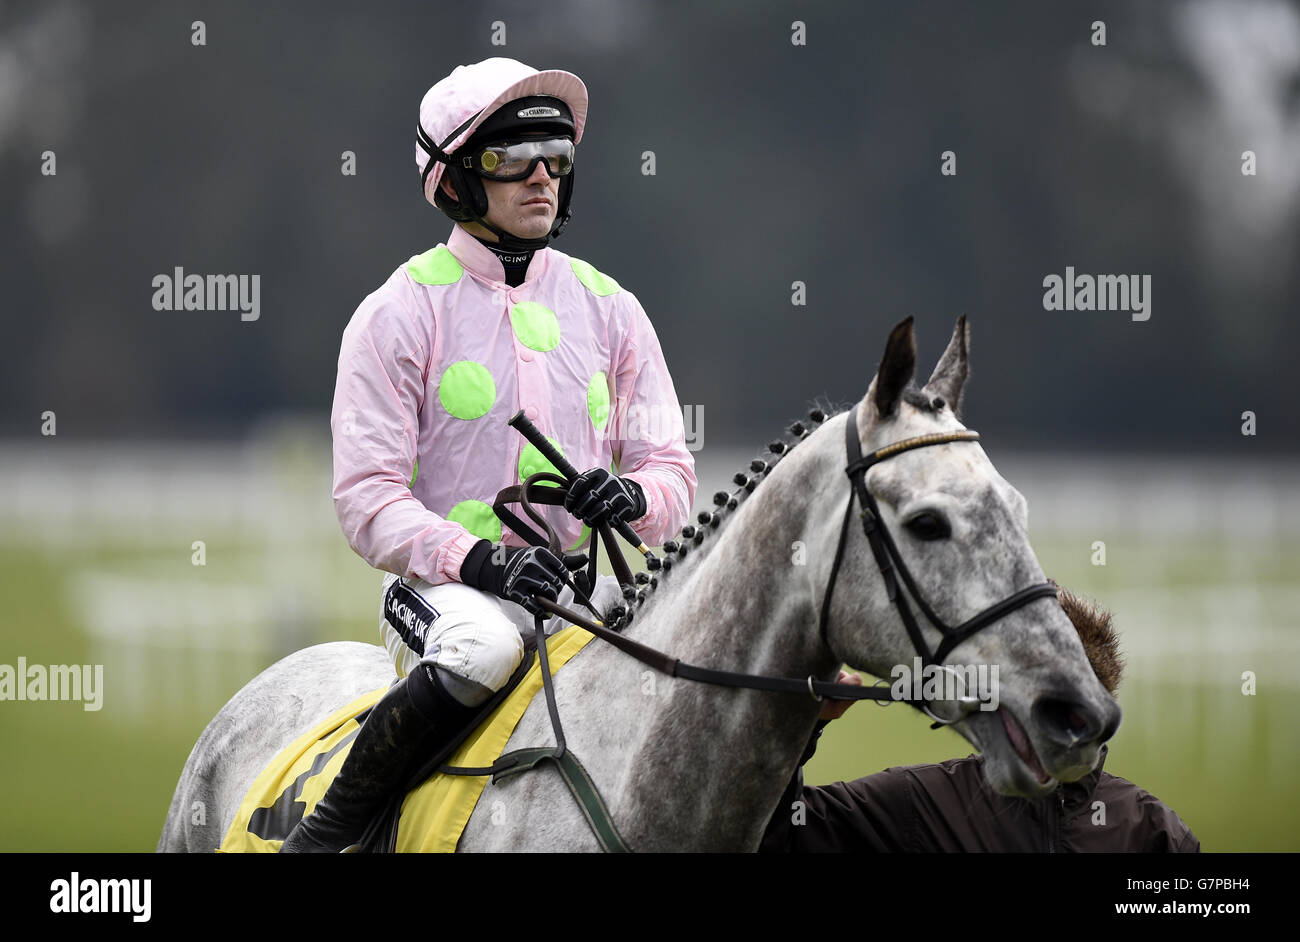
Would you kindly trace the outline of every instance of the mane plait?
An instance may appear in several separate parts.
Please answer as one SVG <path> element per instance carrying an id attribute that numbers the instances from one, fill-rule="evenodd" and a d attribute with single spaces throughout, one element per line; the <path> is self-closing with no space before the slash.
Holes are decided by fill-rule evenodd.
<path id="1" fill-rule="evenodd" d="M 632 622 L 634 612 L 646 604 L 664 579 L 676 568 L 680 569 L 688 553 L 693 558 L 708 550 L 692 551 L 692 547 L 701 547 L 711 532 L 719 530 L 732 516 L 745 497 L 754 491 L 775 465 L 828 418 L 828 411 L 814 406 L 806 414 L 811 427 L 805 426 L 802 421 L 793 422 L 785 430 L 793 439 L 779 438 L 769 443 L 761 456 L 753 458 L 747 466 L 732 475 L 732 491 L 720 490 L 713 495 L 714 510 L 699 511 L 695 524 L 688 524 L 681 529 L 678 539 L 670 539 L 662 545 L 663 556 L 646 561 L 649 570 L 635 574 L 636 587 L 625 587 L 623 593 L 627 606 L 616 606 L 608 615 L 611 627 L 620 630 Z M 833 410 L 831 416 L 842 410 Z"/>

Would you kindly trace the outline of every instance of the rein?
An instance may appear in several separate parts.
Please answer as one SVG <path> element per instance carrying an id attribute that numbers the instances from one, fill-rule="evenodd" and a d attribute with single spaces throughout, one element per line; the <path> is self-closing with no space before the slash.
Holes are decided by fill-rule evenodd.
<path id="1" fill-rule="evenodd" d="M 876 686 L 866 687 L 819 680 L 810 675 L 805 678 L 774 677 L 721 670 L 689 664 L 624 636 L 605 624 L 587 594 L 594 583 L 597 543 L 594 538 L 587 574 L 590 585 L 586 588 L 570 583 L 579 602 L 597 618 L 589 619 L 544 597 L 535 596 L 534 601 L 541 607 L 590 632 L 624 653 L 666 675 L 715 685 L 807 694 L 820 701 L 824 698 L 894 700 L 889 689 Z M 494 508 L 500 518 L 532 545 L 548 547 L 552 553 L 562 558 L 558 537 L 553 528 L 535 508 L 534 504 L 562 505 L 568 482 L 551 472 L 537 472 L 520 485 L 505 488 L 497 495 Z M 608 524 L 601 523 L 597 527 L 626 600 L 637 598 L 635 581 Z M 526 515 L 546 531 L 544 538 L 503 505 L 514 502 L 520 503 Z M 620 609 L 614 625 L 624 628 L 630 620 L 626 611 Z M 560 486 L 541 487 L 542 483 L 553 483 Z M 534 616 L 540 624 L 541 616 Z"/>
<path id="2" fill-rule="evenodd" d="M 951 443 L 979 441 L 979 433 L 969 430 L 920 436 L 887 445 L 864 457 L 860 450 L 856 406 L 846 421 L 846 453 L 850 495 L 819 618 L 820 638 L 826 643 L 831 601 L 846 548 L 854 502 L 860 503 L 862 527 L 892 603 L 896 606 L 916 651 L 925 665 L 940 666 L 954 647 L 994 621 L 1040 598 L 1057 598 L 1057 588 L 1050 583 L 1035 584 L 1017 592 L 952 628 L 942 621 L 924 599 L 882 520 L 878 505 L 865 485 L 866 472 L 875 464 L 913 449 Z M 958 699 L 959 715 L 948 719 L 934 714 L 925 700 L 895 696 L 885 680 L 866 687 L 816 679 L 747 674 L 689 664 L 618 633 L 632 621 L 632 612 L 621 605 L 612 610 L 613 622 L 607 626 L 588 595 L 595 586 L 599 541 L 603 541 L 626 601 L 645 602 L 645 589 L 637 590 L 637 582 L 655 587 L 657 580 L 642 572 L 633 577 L 608 522 L 595 526 L 585 572 L 565 581 L 583 607 L 596 616 L 591 620 L 543 596 L 533 596 L 538 607 L 566 619 L 638 661 L 668 676 L 721 686 L 810 695 L 814 699 L 907 701 L 934 720 L 932 728 L 955 724 L 982 705 L 977 697 L 962 696 Z M 438 770 L 446 775 L 493 776 L 493 782 L 548 761 L 555 763 L 605 851 L 628 851 L 592 780 L 566 745 L 548 663 L 543 614 L 534 612 L 534 629 L 545 697 L 557 745 L 522 749 L 503 755 L 488 767 L 474 768 L 443 766 Z M 566 476 L 541 471 L 499 492 L 492 507 L 499 518 L 533 546 L 546 546 L 558 558 L 565 559 L 556 531 L 534 505 L 562 505 L 575 470 L 566 462 L 556 465 Z M 899 586 L 900 579 L 926 617 L 944 638 L 933 655 Z M 509 423 L 531 440 L 547 441 L 520 413 Z M 532 528 L 504 505 L 516 502 L 545 535 Z M 641 545 L 649 569 L 670 569 L 671 558 L 660 562 Z M 713 502 L 735 509 L 738 499 L 719 491 Z M 739 473 L 733 481 L 749 493 L 758 483 Z M 683 527 L 683 538 L 699 543 L 705 531 Z M 700 524 L 718 525 L 717 514 L 700 513 Z M 669 540 L 664 549 L 684 554 L 687 548 Z M 784 442 L 774 442 L 769 448 L 779 456 L 787 450 Z M 767 463 L 757 459 L 750 467 L 756 472 L 767 471 Z M 807 434 L 798 422 L 790 430 L 801 438 Z M 818 409 L 808 416 L 817 423 L 826 417 Z"/>
<path id="3" fill-rule="evenodd" d="M 856 406 L 847 418 L 845 436 L 850 495 L 821 610 L 819 633 L 826 643 L 830 605 L 844 555 L 854 502 L 860 502 L 863 531 L 883 578 L 889 599 L 897 608 L 922 664 L 940 666 L 952 649 L 984 627 L 1040 598 L 1057 598 L 1057 587 L 1047 582 L 1031 585 L 992 605 L 956 627 L 947 625 L 924 599 L 882 520 L 878 505 L 865 484 L 866 473 L 872 466 L 906 451 L 943 444 L 979 441 L 979 433 L 971 430 L 930 434 L 894 442 L 863 457 L 860 450 Z M 917 704 L 909 697 L 894 697 L 889 687 L 851 685 L 815 679 L 748 674 L 692 665 L 621 635 L 615 629 L 631 622 L 630 613 L 620 612 L 612 628 L 604 625 L 586 593 L 572 585 L 579 601 L 597 617 L 592 621 L 539 595 L 534 600 L 547 610 L 583 628 L 642 663 L 666 675 L 721 686 L 807 694 L 819 701 L 826 697 L 843 700 L 900 700 Z M 568 481 L 554 473 L 542 472 L 530 476 L 522 485 L 501 490 L 493 507 L 501 518 L 533 545 L 544 545 L 560 557 L 559 539 L 550 524 L 532 507 L 533 503 L 562 504 Z M 626 599 L 638 598 L 633 577 L 607 524 L 598 527 Z M 937 651 L 931 653 L 904 593 L 899 592 L 899 577 L 924 615 L 944 637 Z M 502 505 L 518 501 L 528 516 L 546 530 L 545 539 Z M 597 542 L 593 539 L 588 575 L 593 587 Z M 978 707 L 979 700 L 963 697 L 963 714 Z M 949 725 L 956 720 L 945 721 L 921 707 L 940 725 Z M 560 485 L 536 490 L 536 485 L 545 481 Z M 745 486 L 750 483 L 738 474 L 736 483 Z"/>

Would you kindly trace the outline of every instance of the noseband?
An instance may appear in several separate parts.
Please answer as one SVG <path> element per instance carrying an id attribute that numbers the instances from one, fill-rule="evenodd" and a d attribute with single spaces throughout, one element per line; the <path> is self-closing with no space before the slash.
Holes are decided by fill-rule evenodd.
<path id="1" fill-rule="evenodd" d="M 845 428 L 846 449 L 848 464 L 845 470 L 850 480 L 850 496 L 821 611 L 820 632 L 825 643 L 831 600 L 844 554 L 855 498 L 860 504 L 863 530 L 885 584 L 889 599 L 896 607 L 923 665 L 941 665 L 953 648 L 996 620 L 1040 598 L 1057 598 L 1057 587 L 1047 582 L 1032 585 L 988 607 L 958 626 L 949 626 L 936 614 L 921 594 L 884 523 L 875 499 L 865 485 L 866 472 L 875 464 L 907 451 L 935 445 L 979 440 L 979 433 L 970 430 L 931 434 L 903 440 L 881 448 L 863 458 L 860 448 L 856 406 L 849 413 Z M 922 612 L 944 638 L 932 656 L 904 593 L 899 591 L 900 578 Z"/>

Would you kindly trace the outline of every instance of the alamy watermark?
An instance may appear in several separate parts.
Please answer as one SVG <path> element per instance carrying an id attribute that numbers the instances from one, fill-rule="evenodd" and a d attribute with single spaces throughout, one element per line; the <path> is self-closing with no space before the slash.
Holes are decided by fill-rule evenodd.
<path id="1" fill-rule="evenodd" d="M 49 700 L 82 701 L 85 711 L 99 711 L 103 704 L 103 665 L 54 665 L 28 664 L 25 657 L 19 656 L 16 665 L 0 664 L 0 701 L 45 701 Z"/>
<path id="2" fill-rule="evenodd" d="M 151 917 L 151 878 L 105 879 L 82 878 L 78 871 L 73 871 L 68 879 L 57 879 L 51 882 L 50 910 L 54 913 L 130 913 L 134 922 L 149 922 Z"/>
<path id="3" fill-rule="evenodd" d="M 155 290 L 151 301 L 154 311 L 220 311 L 239 310 L 242 321 L 251 322 L 260 319 L 260 275 L 246 275 L 224 274 L 213 275 L 187 274 L 178 265 L 172 274 L 157 274 L 150 283 Z"/>
<path id="4" fill-rule="evenodd" d="M 937 714 L 953 713 L 952 720 L 976 709 L 988 712 L 999 708 L 999 669 L 997 665 L 951 665 L 924 664 L 918 655 L 910 664 L 896 664 L 890 671 L 890 691 L 892 699 L 913 701 L 928 706 Z"/>
<path id="5" fill-rule="evenodd" d="M 1054 273 L 1044 277 L 1042 285 L 1046 290 L 1043 297 L 1044 310 L 1089 311 L 1112 311 L 1131 312 L 1132 321 L 1148 321 L 1151 315 L 1151 275 L 1076 274 L 1073 266 L 1066 266 L 1064 277 Z"/>
<path id="6" fill-rule="evenodd" d="M 609 422 L 601 432 L 606 440 L 617 441 L 683 441 L 689 451 L 697 451 L 704 447 L 704 418 L 702 405 L 682 405 L 680 409 L 670 406 L 633 404 L 627 407 L 618 420 Z"/>

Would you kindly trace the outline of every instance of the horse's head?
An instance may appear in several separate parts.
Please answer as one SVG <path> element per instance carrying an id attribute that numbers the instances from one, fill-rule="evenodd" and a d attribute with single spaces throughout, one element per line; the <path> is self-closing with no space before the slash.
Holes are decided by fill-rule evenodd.
<path id="1" fill-rule="evenodd" d="M 1119 726 L 1120 710 L 1090 666 L 1077 633 L 1058 601 L 1042 588 L 1045 578 L 1027 538 L 1027 509 L 1024 497 L 997 473 L 978 441 L 962 440 L 912 447 L 871 459 L 880 448 L 908 440 L 963 431 L 960 402 L 968 372 L 969 332 L 963 317 L 928 383 L 919 389 L 914 385 L 915 342 L 910 318 L 892 331 L 880 367 L 864 398 L 845 418 L 856 423 L 858 446 L 869 461 L 864 482 L 885 530 L 873 552 L 855 507 L 827 623 L 826 640 L 837 657 L 883 678 L 908 683 L 919 651 L 907 624 L 907 609 L 926 650 L 965 683 L 982 682 L 983 708 L 953 711 L 954 727 L 984 753 L 989 781 L 1000 793 L 1032 797 L 1049 793 L 1059 781 L 1075 781 L 1095 767 L 1101 746 Z M 836 443 L 841 469 L 846 465 L 846 426 L 835 420 L 819 431 Z M 930 614 L 953 629 L 984 613 L 990 618 L 972 633 L 950 637 L 933 624 Z M 931 667 L 922 678 L 952 687 L 953 681 Z M 889 583 L 893 582 L 903 605 L 890 601 Z M 817 452 L 826 455 L 832 445 L 823 439 Z"/>

